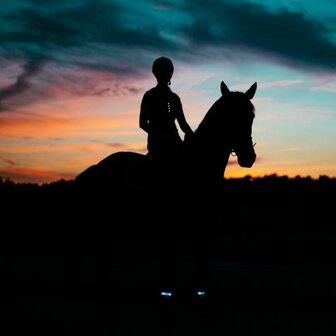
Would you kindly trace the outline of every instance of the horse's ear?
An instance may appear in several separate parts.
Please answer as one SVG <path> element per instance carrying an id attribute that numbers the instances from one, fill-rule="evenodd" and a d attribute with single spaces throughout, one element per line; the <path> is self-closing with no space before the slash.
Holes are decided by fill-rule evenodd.
<path id="1" fill-rule="evenodd" d="M 230 93 L 230 91 L 225 83 L 222 81 L 221 84 L 221 91 L 222 95 L 224 95 Z"/>
<path id="2" fill-rule="evenodd" d="M 256 92 L 257 87 L 257 83 L 255 82 L 245 93 L 247 97 L 251 100 L 254 96 Z"/>

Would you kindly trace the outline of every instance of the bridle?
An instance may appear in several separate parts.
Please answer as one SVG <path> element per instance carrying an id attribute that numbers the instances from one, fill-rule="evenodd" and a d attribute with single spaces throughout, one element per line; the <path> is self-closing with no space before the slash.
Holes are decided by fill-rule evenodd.
<path id="1" fill-rule="evenodd" d="M 233 147 L 230 151 L 230 155 L 234 157 L 237 157 L 237 154 L 234 148 Z M 257 142 L 253 143 L 252 147 L 255 147 L 256 143 Z"/>

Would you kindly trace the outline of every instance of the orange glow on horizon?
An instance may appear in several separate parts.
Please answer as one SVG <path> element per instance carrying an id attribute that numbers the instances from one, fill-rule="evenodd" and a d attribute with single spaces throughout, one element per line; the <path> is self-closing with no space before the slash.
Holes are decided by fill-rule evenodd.
<path id="1" fill-rule="evenodd" d="M 17 168 L 13 168 L 6 170 L 0 170 L 0 175 L 3 179 L 7 179 L 7 178 L 16 183 L 35 183 L 39 184 L 48 183 L 61 180 L 61 179 L 68 180 L 73 179 L 74 175 L 70 173 L 54 172 L 36 168 L 25 168 L 19 167 Z"/>
<path id="2" fill-rule="evenodd" d="M 107 156 L 118 151 L 132 151 L 146 154 L 146 133 L 139 128 L 138 122 L 141 93 L 122 95 L 96 96 L 92 95 L 74 96 L 59 88 L 50 86 L 48 96 L 54 97 L 29 104 L 24 108 L 0 113 L 0 176 L 7 177 L 16 182 L 31 182 L 46 183 L 61 179 L 72 179 L 83 170 Z M 307 144 L 293 141 L 289 136 L 283 140 L 276 136 L 276 128 L 269 121 L 287 120 L 290 116 L 271 113 L 261 113 L 257 114 L 254 130 L 258 144 L 257 153 L 258 161 L 249 169 L 239 167 L 235 159 L 231 159 L 225 171 L 225 178 L 239 178 L 247 176 L 258 177 L 267 175 L 306 176 L 317 178 L 321 175 L 335 176 L 335 166 L 320 156 L 323 150 L 328 152 L 329 148 L 325 146 L 313 154 L 307 148 Z M 179 94 L 183 101 L 184 112 L 191 127 L 195 130 L 216 99 L 212 100 L 207 91 L 185 87 Z M 269 104 L 269 98 L 256 97 L 253 102 L 257 105 Z M 259 144 L 258 136 L 268 140 L 263 144 Z M 148 81 L 141 84 L 149 84 L 148 89 L 152 86 Z M 298 112 L 289 118 L 297 118 Z M 312 163 L 312 155 L 317 164 Z M 96 80 L 93 75 L 91 80 Z M 274 128 L 268 128 L 270 124 Z"/>
<path id="3" fill-rule="evenodd" d="M 96 134 L 100 136 L 102 131 L 108 134 L 107 130 L 117 129 L 120 134 L 122 128 L 138 127 L 134 119 L 114 119 L 111 117 L 73 117 L 59 117 L 55 118 L 36 115 L 31 117 L 10 116 L 9 118 L 0 118 L 1 131 L 0 134 L 1 138 L 25 137 L 40 138 L 57 137 L 94 135 Z M 129 134 L 129 131 L 125 131 L 125 134 Z"/>

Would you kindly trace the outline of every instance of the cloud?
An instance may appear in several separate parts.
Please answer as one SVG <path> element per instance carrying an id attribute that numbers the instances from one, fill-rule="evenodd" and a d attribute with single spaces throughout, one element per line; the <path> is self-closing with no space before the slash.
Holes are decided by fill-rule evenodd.
<path id="1" fill-rule="evenodd" d="M 280 149 L 280 152 L 293 152 L 300 151 L 303 149 L 300 147 L 290 147 L 286 148 Z"/>
<path id="2" fill-rule="evenodd" d="M 7 164 L 12 167 L 12 166 L 16 166 L 17 164 L 18 163 L 13 160 L 5 157 L 0 157 L 0 161 L 1 161 Z"/>
<path id="3" fill-rule="evenodd" d="M 332 72 L 334 73 L 328 73 L 315 79 L 314 81 L 316 84 L 310 89 L 313 91 L 323 91 L 332 93 L 336 92 L 336 72 Z"/>
<path id="4" fill-rule="evenodd" d="M 78 1 L 56 2 L 46 5 L 36 5 L 36 1 L 26 1 L 27 5 L 16 9 L 6 15 L 3 19 L 7 28 L 2 30 L 0 41 L 11 52 L 20 46 L 27 57 L 32 53 L 51 56 L 60 62 L 72 62 L 78 65 L 89 66 L 106 71 L 118 72 L 122 73 L 137 72 L 137 64 L 141 63 L 139 52 L 143 49 L 171 50 L 175 49 L 174 44 L 164 38 L 154 23 L 148 23 L 140 28 L 135 22 L 131 26 L 127 17 L 131 16 L 136 17 L 136 6 L 126 8 L 115 2 L 101 0 L 103 1 Z M 105 64 L 94 62 L 95 58 L 106 55 Z M 129 48 L 138 48 L 137 53 L 130 53 Z M 138 61 L 131 66 L 129 60 Z"/>
<path id="5" fill-rule="evenodd" d="M 44 59 L 33 59 L 28 61 L 22 66 L 23 72 L 19 75 L 14 83 L 7 87 L 0 90 L 0 110 L 6 110 L 6 108 L 3 108 L 2 101 L 9 98 L 14 97 L 29 89 L 30 85 L 30 79 L 40 72 L 42 68 L 43 62 L 44 64 Z"/>
<path id="6" fill-rule="evenodd" d="M 126 9 L 115 2 L 107 1 L 78 1 L 58 2 L 54 1 L 46 3 L 35 0 L 26 0 L 1 16 L 2 23 L 0 27 L 0 55 L 22 65 L 23 73 L 19 74 L 15 83 L 0 90 L 0 111 L 12 110 L 9 102 L 5 104 L 1 101 L 29 91 L 35 97 L 31 100 L 42 99 L 41 95 L 36 95 L 35 90 L 39 92 L 41 83 L 32 86 L 31 80 L 40 75 L 41 80 L 46 78 L 41 72 L 49 67 L 51 62 L 54 68 L 59 68 L 62 75 L 66 76 L 69 70 L 83 69 L 98 72 L 115 74 L 114 80 L 130 75 L 135 76 L 141 74 L 145 65 L 149 65 L 145 54 L 154 50 L 175 50 L 174 44 L 162 36 L 155 24 L 148 23 L 140 28 L 136 24 L 130 25 L 127 16 L 131 15 L 136 16 L 131 7 Z M 88 93 L 87 88 L 81 89 L 87 82 L 81 80 L 76 83 L 78 90 Z M 100 87 L 96 93 L 93 81 L 90 88 L 90 94 L 97 95 L 104 93 Z M 138 89 L 130 86 L 123 89 L 124 92 L 136 93 Z M 119 87 L 111 91 L 121 93 Z M 137 52 L 130 52 L 131 48 Z M 53 77 L 49 76 L 51 82 Z"/>
<path id="7" fill-rule="evenodd" d="M 142 66 L 149 65 L 148 53 L 170 53 L 181 59 L 197 60 L 196 56 L 201 49 L 208 46 L 223 48 L 235 53 L 231 48 L 247 49 L 288 62 L 308 66 L 318 66 L 335 69 L 336 63 L 336 45 L 328 37 L 333 31 L 332 27 L 328 28 L 327 23 L 308 18 L 303 13 L 291 11 L 285 8 L 271 12 L 266 6 L 248 1 L 210 0 L 205 5 L 203 0 L 168 1 L 157 4 L 153 3 L 125 4 L 121 2 L 104 0 L 94 1 L 75 0 L 64 2 L 55 1 L 25 0 L 23 5 L 17 7 L 2 17 L 2 26 L 0 40 L 3 50 L 7 50 L 11 56 L 14 51 L 20 50 L 24 57 L 51 57 L 60 63 L 64 62 L 121 74 L 139 73 Z M 163 24 L 168 11 L 173 23 L 169 26 Z M 161 12 L 164 7 L 164 17 L 154 12 Z M 181 19 L 182 14 L 187 20 Z"/>
<path id="8" fill-rule="evenodd" d="M 286 80 L 283 80 L 271 82 L 267 82 L 261 83 L 258 84 L 259 88 L 263 88 L 263 89 L 267 88 L 278 87 L 286 87 L 295 85 L 300 84 L 304 82 L 302 79 L 290 79 Z"/>
<path id="9" fill-rule="evenodd" d="M 100 144 L 105 146 L 119 149 L 120 148 L 128 148 L 128 147 L 127 143 L 119 142 L 106 142 L 99 140 L 93 140 L 90 142 Z"/>
<path id="10" fill-rule="evenodd" d="M 292 11 L 284 8 L 272 11 L 263 5 L 247 1 L 236 1 L 228 0 L 216 1 L 186 0 L 157 2 L 153 1 L 125 2 L 117 0 L 78 0 L 60 1 L 22 0 L 13 3 L 0 13 L 0 57 L 5 57 L 22 66 L 23 71 L 17 77 L 14 83 L 0 90 L 0 111 L 11 110 L 15 104 L 13 98 L 25 94 L 25 98 L 19 101 L 26 105 L 47 97 L 48 85 L 57 85 L 62 89 L 68 89 L 70 95 L 117 95 L 138 93 L 140 89 L 132 86 L 120 88 L 117 83 L 122 79 L 150 75 L 150 66 L 154 57 L 164 55 L 189 64 L 197 64 L 210 56 L 213 61 L 221 59 L 241 59 L 246 62 L 250 56 L 254 59 L 259 57 L 308 70 L 315 69 L 336 70 L 336 46 L 330 37 L 334 30 L 330 21 L 320 22 L 298 11 Z M 102 86 L 100 81 L 87 82 L 84 74 L 88 71 L 113 74 L 112 86 Z M 69 77 L 76 70 L 78 79 L 72 86 Z M 49 69 L 57 70 L 58 76 L 53 76 Z M 67 85 L 61 85 L 68 81 Z"/>
<path id="11" fill-rule="evenodd" d="M 216 46 L 235 54 L 240 50 L 258 53 L 265 57 L 271 57 L 275 60 L 308 69 L 312 68 L 331 69 L 336 69 L 336 44 L 330 39 L 328 34 L 333 32 L 324 23 L 309 18 L 302 13 L 290 11 L 283 8 L 275 12 L 271 12 L 264 5 L 243 1 L 218 1 L 210 0 L 205 7 L 202 0 L 190 0 L 181 5 L 183 9 L 190 14 L 191 24 L 185 24 L 182 30 L 183 34 L 188 38 L 191 48 L 201 48 L 205 46 Z"/>

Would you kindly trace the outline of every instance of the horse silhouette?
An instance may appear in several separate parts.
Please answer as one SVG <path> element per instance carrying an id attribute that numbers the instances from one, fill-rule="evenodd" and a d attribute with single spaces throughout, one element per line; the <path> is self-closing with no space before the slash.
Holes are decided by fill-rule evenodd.
<path id="1" fill-rule="evenodd" d="M 239 166 L 250 168 L 254 164 L 256 157 L 252 140 L 252 126 L 254 118 L 254 107 L 251 101 L 257 89 L 256 82 L 245 92 L 231 92 L 222 80 L 220 87 L 222 95 L 211 107 L 191 137 L 184 141 L 184 146 L 180 154 L 174 162 L 163 161 L 159 162 L 145 154 L 123 151 L 114 153 L 86 169 L 75 178 L 75 183 L 83 187 L 106 188 L 119 186 L 123 188 L 138 188 L 142 190 L 148 188 L 152 182 L 157 183 L 157 177 L 174 181 L 178 183 L 201 184 L 208 184 L 215 183 L 223 179 L 226 166 L 231 153 L 236 153 Z"/>
<path id="2" fill-rule="evenodd" d="M 253 84 L 246 92 L 230 91 L 223 80 L 220 85 L 221 96 L 210 108 L 192 136 L 185 139 L 181 153 L 172 161 L 164 158 L 156 159 L 147 154 L 131 152 L 116 152 L 84 170 L 74 179 L 80 195 L 86 202 L 80 205 L 81 210 L 93 209 L 93 221 L 97 223 L 101 222 L 113 228 L 113 233 L 107 236 L 120 236 L 112 244 L 109 240 L 104 245 L 117 246 L 115 254 L 123 254 L 132 250 L 140 251 L 148 248 L 150 254 L 156 254 L 161 250 L 166 267 L 164 271 L 167 284 L 162 287 L 168 288 L 172 282 L 173 272 L 178 261 L 180 248 L 184 244 L 186 236 L 193 232 L 197 232 L 196 223 L 201 223 L 202 227 L 194 241 L 198 250 L 195 254 L 199 260 L 199 279 L 203 278 L 206 261 L 205 225 L 210 226 L 218 210 L 222 205 L 218 203 L 217 188 L 224 177 L 225 169 L 232 152 L 236 155 L 238 163 L 241 167 L 252 167 L 256 159 L 256 155 L 252 138 L 252 126 L 255 115 L 254 106 L 251 101 L 257 89 L 257 83 Z M 132 235 L 134 238 L 131 243 L 120 243 L 124 240 L 130 240 Z M 204 280 L 199 280 L 198 288 L 203 287 Z"/>

